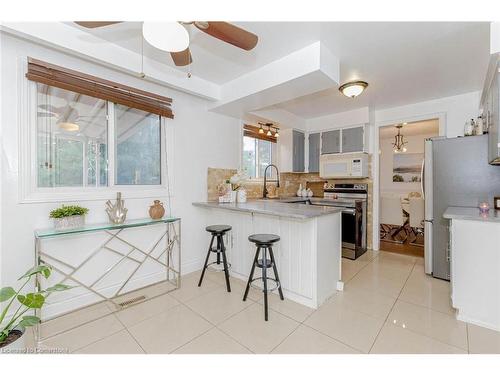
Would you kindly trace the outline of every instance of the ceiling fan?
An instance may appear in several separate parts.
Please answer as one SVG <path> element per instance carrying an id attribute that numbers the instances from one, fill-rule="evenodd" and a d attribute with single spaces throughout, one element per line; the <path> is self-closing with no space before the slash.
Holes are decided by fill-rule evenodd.
<path id="1" fill-rule="evenodd" d="M 187 26 L 189 25 L 193 25 L 198 29 L 207 34 L 220 40 L 247 51 L 252 50 L 256 45 L 258 41 L 258 36 L 232 24 L 227 22 L 213 21 L 192 21 L 190 22 L 179 22 L 179 24 Z M 185 50 L 175 52 L 169 51 L 173 61 L 176 66 L 185 66 L 191 64 L 193 60 L 188 46 Z M 124 21 L 75 21 L 75 23 L 85 28 L 93 29 L 113 25 Z"/>

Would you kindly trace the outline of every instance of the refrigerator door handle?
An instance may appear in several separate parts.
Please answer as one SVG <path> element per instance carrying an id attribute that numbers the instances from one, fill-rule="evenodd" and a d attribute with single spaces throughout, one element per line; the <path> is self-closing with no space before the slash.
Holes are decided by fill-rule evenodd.
<path id="1" fill-rule="evenodd" d="M 423 159 L 422 162 L 420 180 L 421 190 L 422 198 L 425 199 L 425 163 L 425 159 Z"/>
<path id="2" fill-rule="evenodd" d="M 434 219 L 427 219 L 423 220 L 424 222 L 433 223 L 434 221 Z"/>

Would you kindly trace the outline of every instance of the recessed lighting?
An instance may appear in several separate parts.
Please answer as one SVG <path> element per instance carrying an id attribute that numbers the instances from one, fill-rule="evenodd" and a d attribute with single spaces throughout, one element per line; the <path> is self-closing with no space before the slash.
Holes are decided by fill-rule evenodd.
<path id="1" fill-rule="evenodd" d="M 189 45 L 189 36 L 188 32 L 184 26 L 177 22 L 144 22 L 142 31 L 144 39 L 150 44 L 156 48 L 170 52 L 180 52 L 186 50 Z"/>
<path id="2" fill-rule="evenodd" d="M 339 87 L 339 91 L 344 95 L 348 97 L 353 98 L 358 96 L 367 88 L 368 84 L 367 82 L 363 81 L 353 81 L 344 84 Z"/>

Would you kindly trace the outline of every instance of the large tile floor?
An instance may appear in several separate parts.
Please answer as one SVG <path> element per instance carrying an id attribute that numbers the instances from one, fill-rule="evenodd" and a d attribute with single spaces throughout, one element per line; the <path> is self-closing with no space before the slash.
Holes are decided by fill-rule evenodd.
<path id="1" fill-rule="evenodd" d="M 198 273 L 184 276 L 181 289 L 105 317 L 52 337 L 43 343 L 44 348 L 62 348 L 75 353 L 256 353 L 500 353 L 500 333 L 457 321 L 449 302 L 449 283 L 426 276 L 423 269 L 423 259 L 383 252 L 378 253 L 369 251 L 356 261 L 342 259 L 345 290 L 336 294 L 316 311 L 287 300 L 282 301 L 274 294 L 270 299 L 270 315 L 268 323 L 263 320 L 262 292 L 252 290 L 246 303 L 241 300 L 245 284 L 237 279 L 231 279 L 232 293 L 226 293 L 222 273 L 209 273 L 201 288 L 197 287 Z M 52 331 L 67 326 L 67 319 L 50 323 Z M 96 315 L 97 307 L 87 311 L 83 310 L 80 314 Z M 81 316 L 73 319 L 86 319 Z"/>

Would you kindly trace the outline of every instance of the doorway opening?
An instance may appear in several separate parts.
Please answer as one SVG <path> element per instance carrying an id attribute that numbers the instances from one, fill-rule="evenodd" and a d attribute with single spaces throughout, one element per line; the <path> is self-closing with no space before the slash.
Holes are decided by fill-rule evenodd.
<path id="1" fill-rule="evenodd" d="M 427 120 L 397 123 L 379 128 L 379 219 L 380 250 L 419 257 L 424 257 L 425 234 L 424 229 L 424 217 L 425 197 L 423 193 L 423 172 L 425 139 L 439 136 L 439 119 L 435 118 Z"/>

